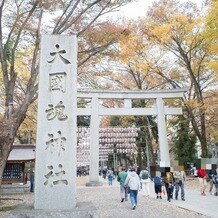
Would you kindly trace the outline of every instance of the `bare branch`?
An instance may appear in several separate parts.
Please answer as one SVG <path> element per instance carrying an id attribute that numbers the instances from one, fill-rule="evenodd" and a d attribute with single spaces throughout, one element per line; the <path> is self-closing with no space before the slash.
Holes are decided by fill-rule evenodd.
<path id="1" fill-rule="evenodd" d="M 64 25 L 68 20 L 69 18 L 73 13 L 77 7 L 79 3 L 82 0 L 77 0 L 74 5 L 68 16 L 67 15 L 66 17 L 61 23 L 61 21 L 64 16 L 65 15 L 66 15 L 67 11 L 71 5 L 71 3 L 75 0 L 71 0 L 64 11 L 63 12 L 56 24 L 53 31 L 53 34 L 57 34 L 59 31 Z"/>

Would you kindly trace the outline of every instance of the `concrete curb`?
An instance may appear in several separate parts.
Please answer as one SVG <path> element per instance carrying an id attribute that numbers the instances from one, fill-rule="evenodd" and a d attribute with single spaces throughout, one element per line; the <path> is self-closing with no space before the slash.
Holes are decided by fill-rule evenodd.
<path id="1" fill-rule="evenodd" d="M 17 204 L 9 205 L 0 205 L 0 211 L 8 211 L 13 210 L 18 206 L 23 203 L 23 200 L 22 199 L 10 198 L 1 198 L 0 200 L 13 200 L 18 201 Z"/>

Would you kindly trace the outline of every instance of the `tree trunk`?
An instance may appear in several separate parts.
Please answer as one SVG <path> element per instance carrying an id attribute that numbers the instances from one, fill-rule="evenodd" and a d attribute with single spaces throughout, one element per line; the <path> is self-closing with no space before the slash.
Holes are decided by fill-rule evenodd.
<path id="1" fill-rule="evenodd" d="M 137 160 L 137 164 L 141 169 L 142 167 L 142 152 L 141 145 L 140 143 L 138 147 Z"/>
<path id="2" fill-rule="evenodd" d="M 152 146 L 152 137 L 153 137 L 150 129 L 151 127 L 147 124 L 146 128 L 145 129 L 146 132 L 150 134 L 148 134 L 146 135 L 147 145 L 145 146 L 148 146 L 148 150 L 149 164 L 151 166 L 155 166 L 154 155 L 154 150 Z M 148 166 L 148 163 L 147 164 Z"/>
<path id="3" fill-rule="evenodd" d="M 8 157 L 12 149 L 14 141 L 17 131 L 19 127 L 23 121 L 25 117 L 28 107 L 31 102 L 30 101 L 26 101 L 19 107 L 15 110 L 14 110 L 12 114 L 9 114 L 9 117 L 5 117 L 0 123 L 0 129 L 2 130 L 0 133 L 0 180 L 0 185 L 2 184 L 2 180 L 3 172 L 7 162 Z"/>
<path id="4" fill-rule="evenodd" d="M 205 114 L 203 110 L 200 110 L 201 115 L 200 116 L 200 124 L 201 122 L 200 129 L 196 120 L 196 118 L 192 111 L 192 108 L 187 105 L 185 105 L 188 112 L 188 117 L 189 115 L 193 128 L 193 129 L 200 142 L 202 153 L 201 157 L 208 157 L 208 149 L 206 133 Z"/>
<path id="5" fill-rule="evenodd" d="M 207 145 L 206 138 L 203 138 L 203 136 L 200 140 L 202 153 L 201 157 L 204 158 L 208 157 L 208 150 Z"/>
<path id="6" fill-rule="evenodd" d="M 200 138 L 202 153 L 202 157 L 204 158 L 208 157 L 208 146 L 207 142 L 206 129 L 206 124 L 205 120 L 206 120 L 205 116 L 205 112 L 204 109 L 202 109 L 200 110 L 201 116 L 200 115 L 201 125 L 201 135 L 202 137 Z"/>
<path id="7" fill-rule="evenodd" d="M 3 174 L 7 161 L 9 155 L 12 149 L 13 143 L 13 138 L 11 141 L 11 137 L 2 137 L 1 135 L 0 139 L 1 137 L 1 148 L 0 155 L 1 153 L 0 158 L 0 188 L 2 184 L 2 178 Z"/>

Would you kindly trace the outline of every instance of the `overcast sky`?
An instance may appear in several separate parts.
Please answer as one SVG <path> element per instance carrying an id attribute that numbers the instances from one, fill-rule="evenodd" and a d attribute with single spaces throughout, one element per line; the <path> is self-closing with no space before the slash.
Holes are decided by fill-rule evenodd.
<path id="1" fill-rule="evenodd" d="M 120 9 L 120 11 L 121 12 L 117 13 L 123 16 L 124 15 L 129 18 L 136 18 L 141 16 L 145 16 L 147 10 L 149 6 L 151 6 L 153 1 L 159 1 L 157 0 L 139 0 L 136 2 L 134 2 Z M 189 0 L 190 1 L 194 2 L 198 4 L 200 4 L 204 1 L 202 0 Z M 186 0 L 179 0 L 182 2 L 182 1 L 184 2 L 188 0 Z"/>

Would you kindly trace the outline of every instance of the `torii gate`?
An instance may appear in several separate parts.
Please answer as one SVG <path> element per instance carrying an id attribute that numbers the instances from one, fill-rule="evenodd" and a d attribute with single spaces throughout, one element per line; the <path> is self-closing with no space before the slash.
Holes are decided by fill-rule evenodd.
<path id="1" fill-rule="evenodd" d="M 93 186 L 100 185 L 98 172 L 99 170 L 99 130 L 100 116 L 115 115 L 136 115 L 140 116 L 145 115 L 157 115 L 158 121 L 158 133 L 159 137 L 160 159 L 160 167 L 169 167 L 170 165 L 169 149 L 168 145 L 166 128 L 165 115 L 177 115 L 182 114 L 182 108 L 171 108 L 164 106 L 164 102 L 163 99 L 176 98 L 182 98 L 184 93 L 188 90 L 185 88 L 180 89 L 160 90 L 141 90 L 127 91 L 121 90 L 117 91 L 93 90 L 77 90 L 77 98 L 91 99 L 91 108 L 77 108 L 77 115 L 87 115 L 91 116 L 90 129 L 90 166 L 89 183 L 86 185 Z M 120 99 L 124 100 L 124 108 L 107 108 L 99 107 L 101 99 Z M 132 108 L 132 99 L 155 99 L 156 103 L 155 107 L 145 108 Z"/>

